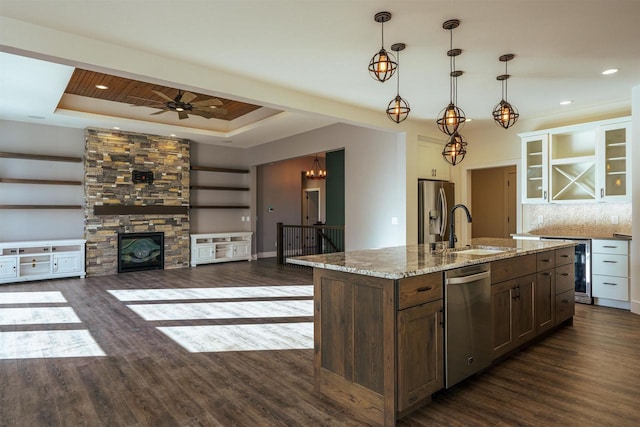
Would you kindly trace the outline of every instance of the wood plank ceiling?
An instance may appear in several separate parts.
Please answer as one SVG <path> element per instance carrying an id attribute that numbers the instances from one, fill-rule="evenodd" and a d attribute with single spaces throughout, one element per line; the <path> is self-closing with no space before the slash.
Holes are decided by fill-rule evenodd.
<path id="1" fill-rule="evenodd" d="M 64 93 L 74 95 L 135 105 L 139 106 L 150 105 L 150 101 L 165 102 L 161 98 L 151 91 L 161 92 L 173 99 L 178 93 L 179 89 L 149 83 L 76 68 Z M 249 113 L 261 107 L 256 105 L 235 101 L 194 92 L 190 92 L 197 96 L 193 102 L 214 98 L 220 99 L 224 105 L 220 107 L 226 109 L 227 113 L 215 118 L 230 121 Z M 109 89 L 98 89 L 95 85 L 104 85 Z M 165 114 L 176 114 L 171 111 Z M 161 109 L 161 103 L 157 107 Z"/>

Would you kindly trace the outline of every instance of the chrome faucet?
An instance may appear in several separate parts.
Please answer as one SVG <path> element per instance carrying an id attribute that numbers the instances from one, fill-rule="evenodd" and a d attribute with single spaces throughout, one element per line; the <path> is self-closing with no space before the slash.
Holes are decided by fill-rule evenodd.
<path id="1" fill-rule="evenodd" d="M 451 209 L 450 214 L 450 227 L 449 244 L 449 248 L 454 248 L 456 243 L 457 239 L 455 235 L 455 218 L 454 213 L 456 209 L 461 208 L 466 212 L 468 223 L 472 223 L 472 218 L 468 208 L 463 204 L 457 204 Z"/>

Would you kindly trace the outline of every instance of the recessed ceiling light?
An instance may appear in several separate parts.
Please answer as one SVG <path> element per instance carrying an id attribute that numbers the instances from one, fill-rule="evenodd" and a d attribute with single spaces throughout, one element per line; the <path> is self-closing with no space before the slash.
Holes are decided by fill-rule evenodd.
<path id="1" fill-rule="evenodd" d="M 96 88 L 101 90 L 105 90 L 108 89 L 108 86 L 100 84 L 94 86 L 96 87 Z"/>
<path id="2" fill-rule="evenodd" d="M 114 126 L 113 129 L 116 130 L 120 130 L 120 128 L 116 126 Z"/>
<path id="3" fill-rule="evenodd" d="M 176 134 L 170 134 L 170 137 L 176 137 Z"/>
<path id="4" fill-rule="evenodd" d="M 561 100 L 560 105 L 568 105 L 572 103 L 574 101 L 568 100 L 564 101 L 562 101 Z"/>
<path id="5" fill-rule="evenodd" d="M 617 70 L 619 69 L 611 68 L 613 69 L 608 69 L 602 72 L 603 75 L 608 75 L 613 74 L 619 71 Z"/>

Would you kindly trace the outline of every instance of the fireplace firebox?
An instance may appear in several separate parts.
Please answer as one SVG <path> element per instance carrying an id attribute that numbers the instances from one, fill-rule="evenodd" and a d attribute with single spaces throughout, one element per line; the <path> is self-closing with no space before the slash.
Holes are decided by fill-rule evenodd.
<path id="1" fill-rule="evenodd" d="M 118 233 L 118 273 L 147 270 L 160 269 L 164 269 L 164 233 L 160 232 L 145 232 L 141 233 Z"/>

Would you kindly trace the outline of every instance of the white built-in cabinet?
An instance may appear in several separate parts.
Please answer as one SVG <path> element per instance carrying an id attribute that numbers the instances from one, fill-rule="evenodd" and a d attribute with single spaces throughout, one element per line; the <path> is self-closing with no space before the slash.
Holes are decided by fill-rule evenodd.
<path id="1" fill-rule="evenodd" d="M 595 304 L 610 306 L 618 308 L 629 308 L 629 293 L 630 280 L 629 257 L 629 242 L 625 240 L 611 239 L 592 239 L 592 292 Z"/>
<path id="2" fill-rule="evenodd" d="M 522 146 L 522 161 L 523 203 L 561 203 L 584 202 L 629 201 L 631 194 L 631 179 L 628 167 L 631 157 L 631 143 L 630 118 L 625 118 L 608 120 L 520 134 Z"/>
<path id="3" fill-rule="evenodd" d="M 230 232 L 226 233 L 191 234 L 191 266 L 194 267 L 200 264 L 214 263 L 241 260 L 246 260 L 251 261 L 251 248 L 252 232 Z"/>
<path id="4" fill-rule="evenodd" d="M 446 181 L 450 180 L 450 165 L 443 158 L 442 153 L 445 143 L 440 143 L 424 141 L 420 140 L 417 147 L 418 153 L 418 178 L 422 179 L 439 180 Z"/>
<path id="5" fill-rule="evenodd" d="M 31 241 L 25 242 L 0 242 L 0 283 L 8 283 L 68 277 L 85 277 L 85 240 L 74 239 L 68 240 Z"/>

